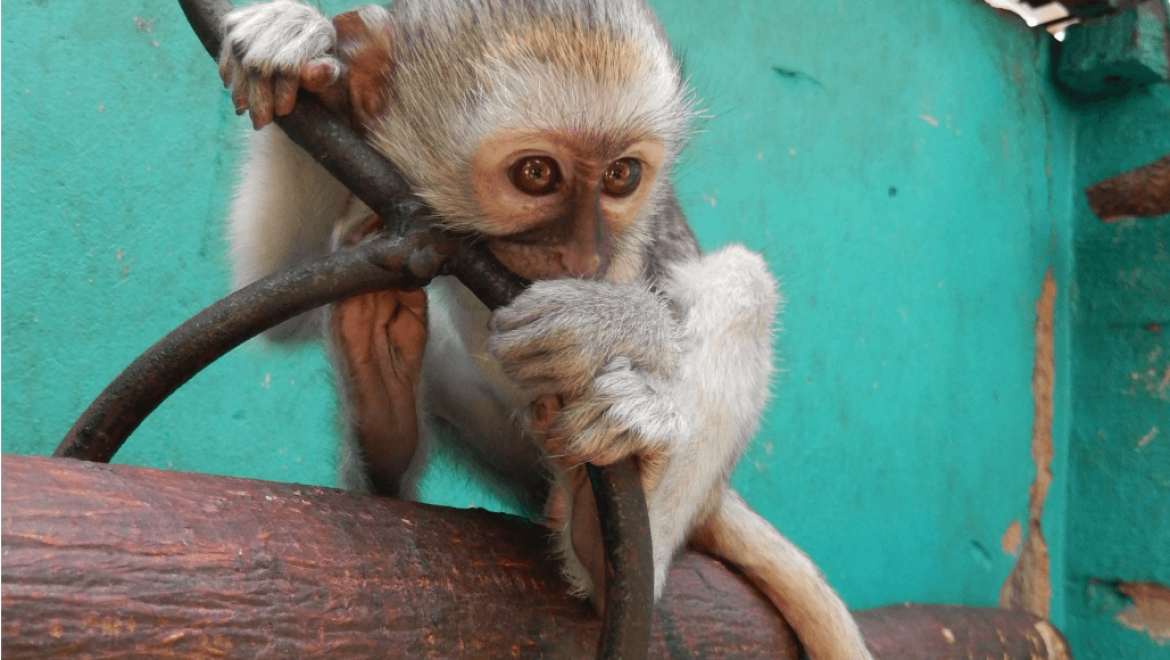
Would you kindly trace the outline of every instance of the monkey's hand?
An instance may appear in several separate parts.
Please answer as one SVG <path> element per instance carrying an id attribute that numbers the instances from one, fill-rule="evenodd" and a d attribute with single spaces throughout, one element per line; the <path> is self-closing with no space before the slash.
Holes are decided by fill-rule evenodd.
<path id="1" fill-rule="evenodd" d="M 313 7 L 294 0 L 275 0 L 232 10 L 225 17 L 225 35 L 219 59 L 219 70 L 225 86 L 231 88 L 233 101 L 237 114 L 248 112 L 255 128 L 259 129 L 271 122 L 274 116 L 285 116 L 295 108 L 297 90 L 302 87 L 314 92 L 325 92 L 337 83 L 342 71 L 341 62 L 332 55 L 337 38 L 333 23 Z"/>
<path id="2" fill-rule="evenodd" d="M 510 376 L 541 395 L 531 410 L 530 422 L 550 454 L 571 463 L 609 464 L 634 454 L 652 463 L 690 438 L 687 419 L 675 404 L 671 389 L 680 350 L 676 335 L 678 329 L 664 299 L 641 286 L 568 279 L 536 282 L 512 304 L 494 313 L 489 348 Z"/>

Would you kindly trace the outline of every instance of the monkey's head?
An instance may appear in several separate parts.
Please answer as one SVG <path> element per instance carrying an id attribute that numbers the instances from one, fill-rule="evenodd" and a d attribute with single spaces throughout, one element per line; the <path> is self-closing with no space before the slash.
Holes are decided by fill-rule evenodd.
<path id="1" fill-rule="evenodd" d="M 496 256 L 511 270 L 531 279 L 578 277 L 631 281 L 640 276 L 645 245 L 651 240 L 649 219 L 665 200 L 667 174 L 682 145 L 694 108 L 662 30 L 648 7 L 622 2 L 592 10 L 572 0 L 532 0 L 545 6 L 529 13 L 522 2 L 476 10 L 475 14 L 437 16 L 431 3 L 411 3 L 386 35 L 392 61 L 386 64 L 385 109 L 369 124 L 371 141 L 401 169 L 449 227 L 480 233 Z"/>

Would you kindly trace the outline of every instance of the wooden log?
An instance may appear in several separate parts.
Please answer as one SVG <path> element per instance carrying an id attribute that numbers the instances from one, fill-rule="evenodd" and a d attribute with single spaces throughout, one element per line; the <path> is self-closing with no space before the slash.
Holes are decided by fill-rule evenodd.
<path id="1" fill-rule="evenodd" d="M 542 528 L 524 520 L 478 510 L 465 511 L 352 494 L 331 489 L 8 454 L 2 460 L 2 655 L 6 658 L 409 658 L 591 658 L 600 624 L 590 607 L 567 594 Z M 651 658 L 798 658 L 798 645 L 779 615 L 745 579 L 705 556 L 687 552 L 672 569 L 666 594 L 655 611 Z M 857 612 L 859 623 L 878 659 L 1068 657 L 1063 637 L 1045 622 L 1019 612 L 952 606 L 900 606 Z"/>

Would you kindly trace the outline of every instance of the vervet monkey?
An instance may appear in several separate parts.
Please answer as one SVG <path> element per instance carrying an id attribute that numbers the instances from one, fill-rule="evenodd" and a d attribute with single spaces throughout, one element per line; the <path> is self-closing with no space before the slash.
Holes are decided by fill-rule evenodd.
<path id="1" fill-rule="evenodd" d="M 606 570 L 594 499 L 583 466 L 637 457 L 651 522 L 655 593 L 660 595 L 672 558 L 686 542 L 741 569 L 773 600 L 816 660 L 870 658 L 850 614 L 810 560 L 731 491 L 728 480 L 766 401 L 772 367 L 772 331 L 779 295 L 761 256 L 735 245 L 703 256 L 677 202 L 668 177 L 696 111 L 660 24 L 643 0 L 398 0 L 388 8 L 367 5 L 329 20 L 305 3 L 277 0 L 230 12 L 219 68 L 238 112 L 248 112 L 256 129 L 229 221 L 236 282 L 241 286 L 300 260 L 361 241 L 382 227 L 376 216 L 269 122 L 293 109 L 298 87 L 317 93 L 401 171 L 446 227 L 476 233 L 507 268 L 535 282 L 522 296 L 492 315 L 459 281 L 443 276 L 419 292 L 390 291 L 359 296 L 276 331 L 285 338 L 321 332 L 328 339 L 337 369 L 345 430 L 339 482 L 348 489 L 410 498 L 432 442 L 450 443 L 496 488 L 548 521 L 569 585 L 600 608 Z"/>

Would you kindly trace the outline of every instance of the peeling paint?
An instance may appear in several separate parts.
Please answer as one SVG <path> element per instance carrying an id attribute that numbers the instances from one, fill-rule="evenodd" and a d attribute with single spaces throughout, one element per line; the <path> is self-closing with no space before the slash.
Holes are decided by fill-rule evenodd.
<path id="1" fill-rule="evenodd" d="M 1042 284 L 1040 296 L 1036 303 L 1035 350 L 1032 389 L 1034 404 L 1034 416 L 1032 436 L 1032 458 L 1036 465 L 1036 476 L 1029 490 L 1029 514 L 1026 538 L 1016 564 L 1001 588 L 998 604 L 1002 608 L 1023 610 L 1043 618 L 1048 618 L 1052 591 L 1048 552 L 1041 526 L 1043 508 L 1052 479 L 1051 464 L 1054 454 L 1052 436 L 1054 377 L 1054 328 L 1053 321 L 1056 286 L 1050 267 Z"/>
<path id="2" fill-rule="evenodd" d="M 1001 546 L 1004 553 L 1018 556 L 1018 553 L 1023 540 L 1022 528 L 1018 521 L 1013 521 L 1005 531 L 1001 539 Z"/>
<path id="3" fill-rule="evenodd" d="M 1139 449 L 1146 447 L 1158 434 L 1158 427 L 1151 427 L 1151 430 L 1140 439 L 1137 444 Z"/>
<path id="4" fill-rule="evenodd" d="M 1128 582 L 1116 583 L 1115 589 L 1131 600 L 1131 604 L 1116 617 L 1117 622 L 1131 629 L 1146 633 L 1161 645 L 1170 645 L 1170 588 L 1159 584 L 1147 582 L 1132 583 Z"/>

